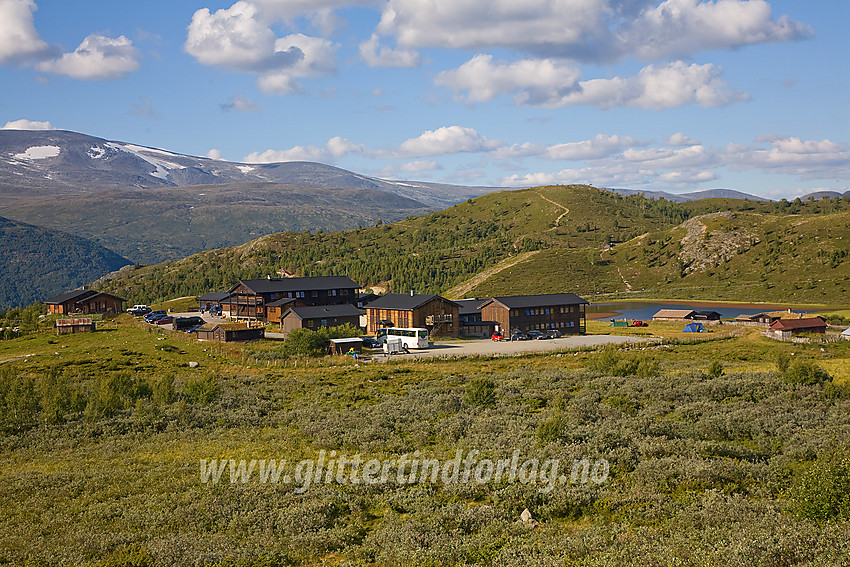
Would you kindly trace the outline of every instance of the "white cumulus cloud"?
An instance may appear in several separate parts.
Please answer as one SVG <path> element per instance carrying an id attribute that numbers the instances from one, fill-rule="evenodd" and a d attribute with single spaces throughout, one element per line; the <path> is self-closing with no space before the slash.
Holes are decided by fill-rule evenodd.
<path id="1" fill-rule="evenodd" d="M 37 65 L 38 70 L 70 76 L 71 78 L 100 80 L 121 78 L 139 68 L 138 53 L 131 40 L 122 35 L 116 38 L 111 38 L 98 35 L 88 35 L 73 52 L 67 53 L 55 60 L 42 62 Z"/>
<path id="2" fill-rule="evenodd" d="M 41 38 L 34 26 L 33 19 L 33 12 L 38 8 L 33 0 L 0 0 L 0 64 L 43 58 L 49 50 L 48 45 Z"/>
<path id="3" fill-rule="evenodd" d="M 808 178 L 834 178 L 850 176 L 850 149 L 846 145 L 834 142 L 828 139 L 816 140 L 804 140 L 797 137 L 785 137 L 772 136 L 761 138 L 756 142 L 766 142 L 770 146 L 747 146 L 731 144 L 726 147 L 727 160 L 731 167 L 738 170 L 759 169 L 770 172 L 797 175 Z"/>
<path id="4" fill-rule="evenodd" d="M 643 143 L 631 137 L 625 136 L 598 134 L 594 139 L 577 142 L 566 143 L 549 146 L 542 155 L 545 159 L 554 160 L 575 160 L 600 159 L 620 152 L 624 150 Z"/>
<path id="5" fill-rule="evenodd" d="M 298 33 L 278 38 L 271 26 L 280 18 L 315 12 L 305 3 L 281 2 L 248 2 L 241 0 L 228 8 L 223 8 L 213 12 L 206 8 L 196 11 L 189 26 L 184 49 L 202 64 L 226 68 L 232 70 L 259 74 L 257 85 L 262 91 L 274 94 L 286 94 L 304 92 L 297 79 L 303 77 L 317 77 L 332 73 L 336 70 L 336 52 L 338 45 L 329 40 Z"/>
<path id="6" fill-rule="evenodd" d="M 378 34 L 372 34 L 369 40 L 362 42 L 359 47 L 359 52 L 361 57 L 369 67 L 386 67 L 409 68 L 419 67 L 421 64 L 421 55 L 417 52 L 413 50 L 403 49 L 392 49 L 388 47 L 380 45 L 380 40 Z"/>
<path id="7" fill-rule="evenodd" d="M 469 101 L 488 101 L 500 95 L 514 94 L 513 103 L 520 105 L 535 105 L 553 108 L 576 105 L 588 105 L 604 109 L 621 106 L 655 109 L 662 109 L 691 104 L 707 107 L 717 107 L 749 99 L 748 95 L 730 88 L 720 78 L 720 70 L 712 65 L 686 64 L 680 61 L 657 66 L 647 65 L 635 76 L 580 81 L 580 72 L 577 67 L 562 60 L 544 59 L 523 60 L 514 63 L 494 62 L 491 55 L 477 55 L 457 69 L 442 72 L 436 77 L 435 82 L 452 90 L 456 93 L 465 92 Z"/>
<path id="8" fill-rule="evenodd" d="M 20 120 L 9 121 L 0 129 L 11 130 L 51 130 L 55 129 L 49 121 L 32 121 L 25 119 L 18 119 Z"/>
<path id="9" fill-rule="evenodd" d="M 263 152 L 254 152 L 244 157 L 242 161 L 246 163 L 273 163 L 295 161 L 311 161 L 327 163 L 331 163 L 347 155 L 361 153 L 365 151 L 362 145 L 354 143 L 350 140 L 338 136 L 329 139 L 324 147 L 299 145 L 285 150 L 274 150 L 270 149 Z"/>
<path id="10" fill-rule="evenodd" d="M 530 59 L 512 63 L 494 62 L 492 55 L 478 54 L 455 70 L 441 72 L 435 79 L 435 83 L 457 92 L 466 91 L 468 100 L 478 102 L 488 101 L 500 95 L 515 94 L 514 100 L 515 104 L 545 105 L 555 103 L 579 88 L 578 83 L 580 72 L 574 65 L 561 60 L 549 59 Z"/>
<path id="11" fill-rule="evenodd" d="M 228 102 L 221 105 L 222 110 L 228 111 L 231 110 L 235 110 L 241 112 L 255 112 L 261 110 L 261 107 L 248 99 L 237 95 L 232 97 Z"/>
<path id="12" fill-rule="evenodd" d="M 683 134 L 684 133 L 677 132 L 672 135 L 666 140 L 665 144 L 669 146 L 677 147 L 693 145 L 697 145 L 700 144 L 699 140 L 693 139 Z"/>
<path id="13" fill-rule="evenodd" d="M 267 23 L 262 21 L 256 7 L 251 3 L 240 0 L 227 9 L 220 9 L 212 13 L 206 7 L 195 12 L 189 25 L 184 50 L 205 65 L 220 66 L 238 70 L 260 70 L 268 68 L 274 51 L 276 36 Z"/>
<path id="14" fill-rule="evenodd" d="M 494 0 L 483 5 L 479 0 L 389 0 L 384 6 L 377 32 L 385 36 L 395 36 L 399 45 L 412 48 L 431 47 L 478 50 L 494 48 L 515 49 L 538 56 L 563 57 L 592 62 L 611 61 L 630 54 L 650 62 L 671 56 L 685 57 L 701 50 L 734 48 L 750 44 L 796 40 L 811 36 L 811 28 L 784 16 L 774 19 L 769 4 L 764 0 L 633 0 L 629 1 L 615 0 Z"/>
<path id="15" fill-rule="evenodd" d="M 616 77 L 608 79 L 591 79 L 580 83 L 580 91 L 568 94 L 557 102 L 553 101 L 549 106 L 590 105 L 603 109 L 621 106 L 660 110 L 690 104 L 694 104 L 704 107 L 721 107 L 735 102 L 749 100 L 749 95 L 731 88 L 720 78 L 720 70 L 711 64 L 688 64 L 678 61 L 669 64 L 645 66 L 637 75 L 630 77 Z"/>
<path id="16" fill-rule="evenodd" d="M 466 152 L 477 152 L 493 150 L 504 145 L 501 141 L 488 139 L 472 128 L 453 125 L 423 132 L 420 136 L 406 140 L 395 150 L 386 153 L 381 157 L 415 157 L 434 156 Z"/>
<path id="17" fill-rule="evenodd" d="M 303 88 L 296 79 L 303 77 L 317 77 L 336 72 L 336 52 L 338 45 L 329 40 L 298 34 L 293 34 L 276 40 L 275 49 L 277 53 L 297 53 L 301 56 L 291 65 L 283 69 L 268 72 L 259 77 L 257 81 L 258 88 L 264 92 L 272 94 L 286 94 L 302 92 Z"/>
<path id="18" fill-rule="evenodd" d="M 668 57 L 683 57 L 702 50 L 734 48 L 752 44 L 797 40 L 811 36 L 813 32 L 809 26 L 791 20 L 785 15 L 773 21 L 769 2 L 762 0 L 717 0 L 713 2 L 704 2 L 696 0 L 667 0 L 652 8 L 648 8 L 618 35 L 625 49 L 645 60 L 656 60 Z"/>

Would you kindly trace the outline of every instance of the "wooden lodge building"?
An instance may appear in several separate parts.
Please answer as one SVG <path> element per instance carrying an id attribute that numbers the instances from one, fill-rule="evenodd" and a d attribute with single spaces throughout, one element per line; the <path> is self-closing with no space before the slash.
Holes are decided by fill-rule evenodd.
<path id="1" fill-rule="evenodd" d="M 460 333 L 459 305 L 438 295 L 428 294 L 387 294 L 379 297 L 366 305 L 367 317 L 367 333 L 372 334 L 377 333 L 378 329 L 386 327 L 419 328 L 427 328 L 432 337 L 446 336 L 457 337 Z"/>
<path id="2" fill-rule="evenodd" d="M 88 314 L 96 314 L 119 313 L 123 312 L 123 304 L 126 300 L 109 294 L 90 290 L 77 290 L 52 297 L 44 301 L 49 314 L 71 314 L 75 313 Z"/>
<path id="3" fill-rule="evenodd" d="M 481 305 L 487 300 L 481 299 L 463 299 L 455 301 L 459 305 L 460 329 L 460 335 L 467 337 L 475 337 L 488 338 L 492 336 L 499 324 L 497 321 L 484 321 L 482 316 Z"/>
<path id="4" fill-rule="evenodd" d="M 222 307 L 231 319 L 256 319 L 264 321 L 277 320 L 291 307 L 325 305 L 356 304 L 359 285 L 346 276 L 322 276 L 316 277 L 275 278 L 242 280 L 227 290 L 229 297 L 221 302 Z"/>
<path id="5" fill-rule="evenodd" d="M 494 297 L 484 302 L 480 307 L 483 321 L 498 321 L 500 331 L 506 333 L 516 330 L 524 332 L 531 330 L 538 330 L 542 331 L 554 329 L 564 334 L 578 334 L 586 332 L 586 320 L 585 307 L 589 302 L 573 293 Z"/>
<path id="6" fill-rule="evenodd" d="M 788 319 L 778 319 L 771 324 L 768 331 L 768 336 L 781 340 L 789 340 L 795 335 L 802 333 L 808 333 L 821 334 L 825 333 L 828 326 L 825 320 L 820 317 L 814 317 L 810 318 Z"/>
<path id="7" fill-rule="evenodd" d="M 334 327 L 347 324 L 359 329 L 362 310 L 351 304 L 341 304 L 337 305 L 328 305 L 297 307 L 291 307 L 279 318 L 282 331 L 285 337 L 294 329 L 301 328 L 306 328 L 310 330 L 315 330 L 321 327 Z"/>

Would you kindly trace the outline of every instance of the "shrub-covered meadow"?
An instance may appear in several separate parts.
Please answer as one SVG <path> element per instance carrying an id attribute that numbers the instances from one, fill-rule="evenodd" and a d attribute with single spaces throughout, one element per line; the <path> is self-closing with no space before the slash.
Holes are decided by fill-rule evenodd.
<path id="1" fill-rule="evenodd" d="M 285 368 L 247 362 L 239 348 L 219 349 L 120 323 L 116 330 L 57 338 L 43 332 L 2 342 L 0 372 L 0 565 L 505 565 L 649 565 L 738 566 L 839 565 L 850 555 L 850 388 L 823 372 L 826 363 L 850 359 L 850 342 L 821 345 L 789 345 L 758 338 L 740 338 L 670 347 L 444 361 L 371 363 L 336 357 Z M 416 454 L 446 461 L 460 451 L 480 450 L 479 458 L 505 459 L 518 449 L 523 458 L 558 459 L 567 478 L 575 459 L 607 460 L 611 471 L 604 483 L 559 483 L 550 491 L 519 482 L 401 484 L 392 474 L 386 484 L 314 483 L 302 494 L 292 482 L 262 483 L 255 477 L 231 484 L 227 471 L 218 484 L 200 482 L 201 459 L 315 459 L 321 450 L 384 460 Z M 748 362 L 760 367 L 759 371 L 739 371 Z M 526 508 L 534 521 L 519 520 Z"/>

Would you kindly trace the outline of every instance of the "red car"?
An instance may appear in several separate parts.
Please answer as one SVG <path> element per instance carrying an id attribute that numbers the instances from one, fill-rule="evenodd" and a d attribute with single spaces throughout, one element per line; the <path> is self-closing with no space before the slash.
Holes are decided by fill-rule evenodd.
<path id="1" fill-rule="evenodd" d="M 174 317 L 167 315 L 167 316 L 159 318 L 153 321 L 153 323 L 157 325 L 172 324 L 174 321 Z"/>
<path id="2" fill-rule="evenodd" d="M 632 320 L 630 327 L 648 327 L 648 323 L 646 321 L 640 320 Z"/>
<path id="3" fill-rule="evenodd" d="M 504 341 L 505 339 L 503 334 L 499 332 L 495 332 L 491 337 L 491 340 L 498 342 Z"/>

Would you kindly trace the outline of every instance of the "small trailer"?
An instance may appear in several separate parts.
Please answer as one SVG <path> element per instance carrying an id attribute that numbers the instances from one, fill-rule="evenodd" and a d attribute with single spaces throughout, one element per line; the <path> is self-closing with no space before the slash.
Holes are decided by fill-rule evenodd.
<path id="1" fill-rule="evenodd" d="M 409 353 L 408 347 L 404 343 L 400 338 L 387 337 L 383 345 L 383 350 L 387 355 Z"/>

